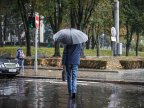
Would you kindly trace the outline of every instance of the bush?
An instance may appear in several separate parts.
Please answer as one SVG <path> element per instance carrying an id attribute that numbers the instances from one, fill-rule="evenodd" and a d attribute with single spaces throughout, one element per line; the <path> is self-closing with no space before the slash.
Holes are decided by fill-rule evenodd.
<path id="1" fill-rule="evenodd" d="M 140 60 L 120 60 L 120 63 L 124 69 L 130 69 L 143 68 L 144 66 L 144 61 Z"/>
<path id="2" fill-rule="evenodd" d="M 97 60 L 83 59 L 81 59 L 80 64 L 80 66 L 78 67 L 83 68 L 89 68 L 102 69 L 106 69 L 107 63 L 107 61 Z"/>
<path id="3" fill-rule="evenodd" d="M 89 68 L 102 69 L 106 69 L 107 61 L 98 60 L 86 59 L 81 59 L 80 64 L 80 66 L 78 67 L 83 68 Z M 38 61 L 38 65 L 47 66 L 54 66 L 55 67 L 56 66 L 61 67 L 62 65 L 61 60 L 62 62 L 61 58 L 39 58 Z M 34 65 L 34 58 L 25 58 L 25 65 Z"/>

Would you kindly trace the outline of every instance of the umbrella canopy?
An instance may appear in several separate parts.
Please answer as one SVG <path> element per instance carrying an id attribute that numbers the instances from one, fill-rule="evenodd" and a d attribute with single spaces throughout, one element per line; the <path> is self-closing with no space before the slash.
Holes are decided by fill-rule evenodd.
<path id="1" fill-rule="evenodd" d="M 88 36 L 86 34 L 79 30 L 73 28 L 69 28 L 67 29 L 63 29 L 59 31 L 55 34 L 54 34 L 53 38 L 55 42 L 60 42 L 64 44 L 78 44 L 86 42 L 88 40 Z"/>

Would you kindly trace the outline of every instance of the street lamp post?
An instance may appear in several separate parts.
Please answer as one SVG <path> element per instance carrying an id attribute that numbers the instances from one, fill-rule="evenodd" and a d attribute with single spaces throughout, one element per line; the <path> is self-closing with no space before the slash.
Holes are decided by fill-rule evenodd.
<path id="1" fill-rule="evenodd" d="M 116 0 L 114 2 L 114 19 L 116 31 L 116 38 L 118 44 L 119 42 L 119 2 L 120 1 Z"/>
<path id="2" fill-rule="evenodd" d="M 116 51 L 116 55 L 121 55 L 121 49 L 122 51 L 121 46 L 122 46 L 120 42 L 119 44 L 119 1 L 118 0 L 114 0 L 114 20 L 116 32 L 116 45 L 117 47 L 115 53 Z"/>

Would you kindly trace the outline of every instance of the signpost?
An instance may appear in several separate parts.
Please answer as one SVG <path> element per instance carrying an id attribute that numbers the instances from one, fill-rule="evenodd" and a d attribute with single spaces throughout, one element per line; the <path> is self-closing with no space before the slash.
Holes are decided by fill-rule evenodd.
<path id="1" fill-rule="evenodd" d="M 36 74 L 38 69 L 37 64 L 38 66 L 37 59 L 37 48 L 38 36 L 39 22 L 39 14 L 37 12 L 35 15 L 35 66 L 34 64 L 35 68 L 35 69 Z"/>
<path id="2" fill-rule="evenodd" d="M 37 30 L 39 27 L 39 17 L 38 13 L 36 13 L 35 18 L 35 26 Z"/>

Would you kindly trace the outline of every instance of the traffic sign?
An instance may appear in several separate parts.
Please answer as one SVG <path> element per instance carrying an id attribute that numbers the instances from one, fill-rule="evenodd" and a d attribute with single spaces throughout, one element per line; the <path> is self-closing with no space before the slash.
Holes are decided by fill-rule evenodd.
<path id="1" fill-rule="evenodd" d="M 35 27 L 38 28 L 39 28 L 39 16 L 37 15 L 35 15 Z"/>

